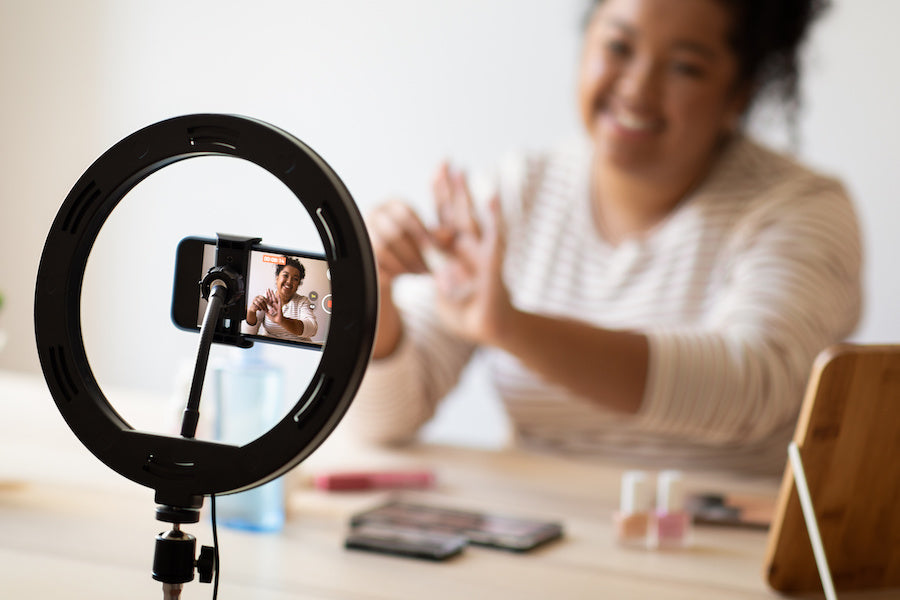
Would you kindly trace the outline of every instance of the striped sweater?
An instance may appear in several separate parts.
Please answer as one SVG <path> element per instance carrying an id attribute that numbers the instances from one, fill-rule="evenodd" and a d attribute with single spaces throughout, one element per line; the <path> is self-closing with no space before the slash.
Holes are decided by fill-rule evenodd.
<path id="1" fill-rule="evenodd" d="M 409 440 L 432 415 L 471 357 L 489 361 L 493 382 L 507 412 L 517 442 L 530 447 L 639 464 L 774 474 L 782 468 L 812 362 L 819 350 L 850 335 L 861 310 L 861 242 L 854 208 L 840 184 L 739 136 L 728 145 L 704 183 L 681 202 L 671 215 L 646 235 L 612 246 L 596 231 L 589 196 L 590 150 L 576 145 L 508 164 L 498 180 L 508 232 L 503 276 L 514 304 L 522 310 L 581 321 L 603 328 L 639 330 L 648 336 L 650 353 L 648 379 L 640 411 L 629 416 L 609 411 L 529 372 L 512 356 L 490 348 L 480 351 L 443 331 L 432 309 L 433 289 L 429 277 L 411 276 L 397 288 L 396 298 L 404 317 L 405 333 L 395 353 L 371 364 L 349 416 L 359 435 L 386 442 Z"/>
<path id="2" fill-rule="evenodd" d="M 303 335 L 297 335 L 289 331 L 277 323 L 264 311 L 256 311 L 256 325 L 251 326 L 245 322 L 242 323 L 242 333 L 263 335 L 291 341 L 310 342 L 312 337 L 316 335 L 318 328 L 317 320 L 308 297 L 298 294 L 294 294 L 290 301 L 282 306 L 282 315 L 287 318 L 303 322 Z"/>

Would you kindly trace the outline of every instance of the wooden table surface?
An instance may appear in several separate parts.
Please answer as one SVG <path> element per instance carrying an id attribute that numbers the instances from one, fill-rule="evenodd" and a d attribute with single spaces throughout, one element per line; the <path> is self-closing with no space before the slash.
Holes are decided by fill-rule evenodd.
<path id="1" fill-rule="evenodd" d="M 697 526 L 691 549 L 667 552 L 626 549 L 615 544 L 611 516 L 617 504 L 622 466 L 592 464 L 510 450 L 496 451 L 425 445 L 395 451 L 356 446 L 339 430 L 320 450 L 288 475 L 288 520 L 284 531 L 276 534 L 251 534 L 219 527 L 221 561 L 220 598 L 337 600 L 478 599 L 668 598 L 689 600 L 779 598 L 765 584 L 761 570 L 767 535 L 764 531 Z M 156 520 L 152 491 L 126 480 L 105 467 L 78 443 L 57 412 L 41 378 L 0 372 L 0 598 L 159 598 L 162 585 L 150 578 L 155 534 L 169 528 Z M 438 483 L 430 490 L 404 493 L 399 497 L 447 506 L 558 520 L 565 526 L 565 538 L 526 555 L 470 546 L 456 559 L 438 563 L 346 550 L 342 546 L 349 516 L 395 496 L 387 492 L 326 493 L 309 487 L 310 476 L 327 469 L 364 469 L 422 467 L 434 470 Z M 696 490 L 752 493 L 775 498 L 778 482 L 688 474 L 687 486 Z M 184 529 L 198 537 L 198 546 L 213 544 L 208 518 Z M 194 581 L 185 586 L 182 598 L 211 598 L 212 586 Z M 157 400 L 135 394 L 133 409 L 160 412 Z M 879 599 L 900 597 L 896 591 L 847 595 L 840 598 Z"/>

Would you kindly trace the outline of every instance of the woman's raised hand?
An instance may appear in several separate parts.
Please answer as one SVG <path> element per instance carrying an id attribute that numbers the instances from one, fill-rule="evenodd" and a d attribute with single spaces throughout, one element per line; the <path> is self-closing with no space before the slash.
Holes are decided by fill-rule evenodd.
<path id="1" fill-rule="evenodd" d="M 266 312 L 273 322 L 280 324 L 283 316 L 282 309 L 283 304 L 280 296 L 271 289 L 267 289 L 266 294 Z"/>
<path id="2" fill-rule="evenodd" d="M 499 200 L 496 196 L 490 200 L 489 209 L 483 220 L 479 218 L 465 176 L 444 164 L 439 169 L 433 184 L 433 189 L 439 224 L 432 237 L 447 259 L 434 274 L 438 291 L 438 312 L 447 327 L 462 337 L 476 343 L 497 344 L 507 318 L 513 310 L 507 289 L 502 280 L 502 266 L 504 250 L 504 241 Z"/>
<path id="3" fill-rule="evenodd" d="M 395 199 L 378 206 L 367 215 L 366 222 L 376 262 L 379 290 L 379 304 L 378 323 L 372 357 L 379 358 L 386 357 L 394 351 L 402 333 L 402 324 L 399 312 L 393 301 L 391 290 L 393 281 L 397 276 L 408 273 L 424 273 L 428 270 L 422 254 L 429 241 L 429 232 L 414 210 L 406 203 Z"/>

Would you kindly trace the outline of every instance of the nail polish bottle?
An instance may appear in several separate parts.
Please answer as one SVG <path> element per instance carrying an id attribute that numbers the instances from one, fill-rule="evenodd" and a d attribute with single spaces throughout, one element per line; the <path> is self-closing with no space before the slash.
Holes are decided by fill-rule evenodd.
<path id="1" fill-rule="evenodd" d="M 653 520 L 653 512 L 651 507 L 652 497 L 649 479 L 645 471 L 631 470 L 625 472 L 622 477 L 621 488 L 620 509 L 613 514 L 613 521 L 615 529 L 616 541 L 623 546 L 648 549 L 652 546 Z"/>
<path id="2" fill-rule="evenodd" d="M 685 509 L 685 496 L 682 473 L 671 469 L 659 473 L 657 481 L 657 499 L 655 525 L 655 535 L 657 547 L 661 549 L 680 549 L 690 546 L 692 525 L 690 513 Z"/>

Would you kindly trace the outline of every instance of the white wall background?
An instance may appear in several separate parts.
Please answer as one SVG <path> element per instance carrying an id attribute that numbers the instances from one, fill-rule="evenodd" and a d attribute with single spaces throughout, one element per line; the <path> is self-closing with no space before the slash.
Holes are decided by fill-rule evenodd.
<path id="1" fill-rule="evenodd" d="M 483 169 L 508 150 L 543 147 L 579 132 L 574 107 L 574 74 L 584 0 L 477 0 L 211 1 L 87 0 L 75 3 L 40 0 L 0 0 L 0 288 L 6 299 L 0 322 L 9 339 L 0 356 L 0 368 L 38 372 L 32 317 L 34 281 L 46 231 L 70 187 L 97 156 L 130 132 L 167 117 L 197 112 L 239 113 L 266 120 L 300 137 L 326 159 L 341 176 L 363 211 L 395 193 L 427 208 L 429 179 L 436 163 L 447 156 L 466 168 Z M 271 245 L 316 251 L 321 245 L 304 212 L 281 184 L 255 166 L 226 158 L 203 158 L 183 162 L 153 175 L 126 197 L 102 231 L 88 265 L 82 310 L 88 354 L 101 385 L 127 385 L 170 393 L 178 371 L 196 353 L 196 337 L 176 330 L 168 321 L 174 247 L 181 237 L 225 232 L 261 235 Z M 893 30 L 900 17 L 900 4 L 894 0 L 839 0 L 812 40 L 806 82 L 807 109 L 801 120 L 799 155 L 814 165 L 841 176 L 856 199 L 867 239 L 867 310 L 855 338 L 864 341 L 900 341 L 900 320 L 894 317 L 900 284 L 895 262 L 898 250 L 900 159 L 900 38 Z M 504 420 L 476 369 L 427 432 L 431 438 L 490 446 L 502 441 Z M 785 138 L 777 123 L 759 128 L 762 136 L 778 144 Z M 316 363 L 312 352 L 297 370 L 295 389 Z M 275 351 L 278 360 L 298 360 Z"/>

